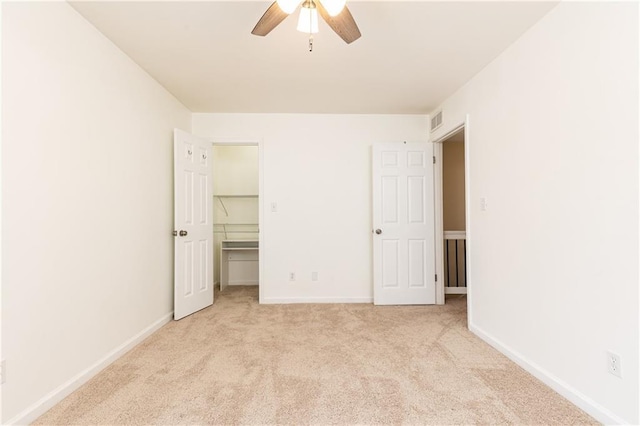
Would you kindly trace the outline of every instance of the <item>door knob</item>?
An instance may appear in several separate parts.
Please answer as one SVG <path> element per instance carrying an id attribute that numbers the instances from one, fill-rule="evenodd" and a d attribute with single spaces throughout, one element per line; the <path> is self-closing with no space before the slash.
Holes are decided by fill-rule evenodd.
<path id="1" fill-rule="evenodd" d="M 376 228 L 375 233 L 379 235 L 380 233 L 381 235 L 382 231 L 381 229 L 377 229 Z"/>
<path id="2" fill-rule="evenodd" d="M 180 230 L 179 235 L 182 236 L 187 236 L 188 232 L 184 230 Z"/>

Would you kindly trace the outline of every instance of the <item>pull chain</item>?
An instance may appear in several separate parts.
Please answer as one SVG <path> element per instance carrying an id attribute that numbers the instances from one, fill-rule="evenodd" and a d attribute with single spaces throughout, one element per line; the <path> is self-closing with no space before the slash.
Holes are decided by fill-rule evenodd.
<path id="1" fill-rule="evenodd" d="M 313 13 L 310 12 L 309 15 L 309 52 L 312 52 L 313 50 L 313 37 L 312 33 L 313 27 Z M 312 0 L 311 4 L 314 5 Z"/>

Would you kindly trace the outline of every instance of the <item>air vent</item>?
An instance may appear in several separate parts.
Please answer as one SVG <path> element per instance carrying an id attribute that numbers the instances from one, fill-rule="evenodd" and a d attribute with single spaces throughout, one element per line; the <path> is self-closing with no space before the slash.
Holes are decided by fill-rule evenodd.
<path id="1" fill-rule="evenodd" d="M 442 111 L 438 111 L 435 115 L 432 116 L 431 121 L 431 127 L 430 129 L 432 133 L 442 125 Z"/>

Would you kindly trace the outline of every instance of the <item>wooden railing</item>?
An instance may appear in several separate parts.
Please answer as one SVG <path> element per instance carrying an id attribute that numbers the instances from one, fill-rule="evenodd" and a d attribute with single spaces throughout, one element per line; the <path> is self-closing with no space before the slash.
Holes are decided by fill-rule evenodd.
<path id="1" fill-rule="evenodd" d="M 445 294 L 466 293 L 467 278 L 466 255 L 466 233 L 463 231 L 444 231 L 444 241 L 445 281 Z"/>

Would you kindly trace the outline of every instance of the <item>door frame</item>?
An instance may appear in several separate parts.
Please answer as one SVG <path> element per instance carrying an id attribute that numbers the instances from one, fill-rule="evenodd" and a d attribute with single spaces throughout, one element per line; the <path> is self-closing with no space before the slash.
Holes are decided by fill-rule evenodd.
<path id="1" fill-rule="evenodd" d="M 444 267 L 444 240 L 443 217 L 443 142 L 459 130 L 464 130 L 465 144 L 464 148 L 465 170 L 465 210 L 466 256 L 465 260 L 466 264 L 467 308 L 468 318 L 471 318 L 472 283 L 470 269 L 472 231 L 471 226 L 471 206 L 470 157 L 470 150 L 471 136 L 469 115 L 467 114 L 464 121 L 456 123 L 442 136 L 432 140 L 436 162 L 434 169 L 435 223 L 436 253 L 436 272 L 439 279 L 436 285 L 436 304 L 445 304 Z"/>
<path id="2" fill-rule="evenodd" d="M 259 208 L 258 227 L 259 254 L 258 269 L 258 279 L 259 303 L 264 304 L 264 288 L 266 284 L 263 279 L 264 275 L 265 244 L 264 220 L 264 153 L 263 138 L 223 137 L 206 138 L 211 142 L 212 146 L 258 146 L 258 204 Z M 216 241 L 216 237 L 214 232 L 213 242 L 215 247 Z"/>

